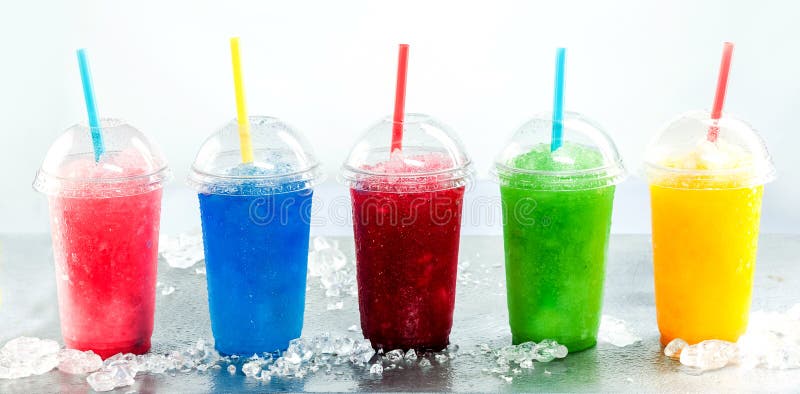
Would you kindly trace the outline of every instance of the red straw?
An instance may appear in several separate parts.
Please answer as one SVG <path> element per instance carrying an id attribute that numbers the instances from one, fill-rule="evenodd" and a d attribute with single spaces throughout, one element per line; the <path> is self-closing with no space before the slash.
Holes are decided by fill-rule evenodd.
<path id="1" fill-rule="evenodd" d="M 716 142 L 719 132 L 718 121 L 721 117 L 726 91 L 731 60 L 734 44 L 730 42 L 725 42 L 723 52 L 714 102 L 711 114 L 711 118 L 714 122 L 714 125 L 710 127 L 707 138 L 710 142 Z"/>
<path id="2" fill-rule="evenodd" d="M 409 44 L 400 44 L 399 49 L 397 79 L 395 103 L 393 121 L 391 152 L 402 149 L 402 141 L 405 100 L 406 86 Z"/>

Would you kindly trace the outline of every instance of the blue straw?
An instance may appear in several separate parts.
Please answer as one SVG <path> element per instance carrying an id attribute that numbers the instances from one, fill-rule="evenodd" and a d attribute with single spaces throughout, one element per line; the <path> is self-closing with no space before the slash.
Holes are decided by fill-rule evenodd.
<path id="1" fill-rule="evenodd" d="M 105 149 L 101 132 L 100 122 L 97 110 L 92 80 L 87 55 L 85 49 L 78 49 L 77 52 L 79 66 L 89 123 L 92 138 L 95 161 L 98 162 Z"/>
<path id="2" fill-rule="evenodd" d="M 556 150 L 562 146 L 563 114 L 565 75 L 565 48 L 557 48 L 556 55 L 556 67 L 552 121 L 551 152 Z"/>

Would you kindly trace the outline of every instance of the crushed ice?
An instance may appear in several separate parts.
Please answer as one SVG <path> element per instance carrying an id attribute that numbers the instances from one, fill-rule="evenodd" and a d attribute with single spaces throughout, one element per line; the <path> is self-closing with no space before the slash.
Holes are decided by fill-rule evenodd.
<path id="1" fill-rule="evenodd" d="M 671 341 L 664 349 L 664 353 L 667 357 L 678 360 L 680 359 L 680 355 L 683 349 L 690 345 L 683 339 L 678 338 Z"/>
<path id="2" fill-rule="evenodd" d="M 681 364 L 688 367 L 696 369 L 689 372 L 700 372 L 713 370 L 722 368 L 737 360 L 738 350 L 736 343 L 719 340 L 707 340 L 696 344 L 683 347 L 679 357 Z"/>
<path id="3" fill-rule="evenodd" d="M 33 375 L 40 375 L 46 373 L 55 368 L 59 364 L 58 353 L 60 349 L 60 345 L 56 342 L 52 340 L 27 337 L 22 336 L 11 340 L 4 345 L 0 350 L 0 379 L 14 379 L 26 377 Z"/>
<path id="4" fill-rule="evenodd" d="M 800 304 L 796 304 L 785 313 L 756 311 L 751 313 L 747 330 L 736 343 L 719 340 L 707 340 L 690 346 L 682 338 L 674 339 L 664 348 L 664 353 L 667 357 L 679 359 L 687 373 L 694 374 L 718 369 L 737 364 L 742 368 L 791 369 L 800 368 Z"/>
<path id="5" fill-rule="evenodd" d="M 357 285 L 355 275 L 355 266 L 354 262 L 348 259 L 339 247 L 338 240 L 330 240 L 321 236 L 312 237 L 309 248 L 308 263 L 308 275 L 312 278 L 319 278 L 320 287 L 324 289 L 326 297 L 332 297 L 353 296 L 357 295 Z M 341 309 L 336 301 L 328 304 L 328 310 Z"/>
<path id="6" fill-rule="evenodd" d="M 72 349 L 61 349 L 58 354 L 58 364 L 57 368 L 62 371 L 71 374 L 87 374 L 99 370 L 103 365 L 103 361 L 100 356 L 91 351 L 83 351 Z"/>
<path id="7" fill-rule="evenodd" d="M 176 350 L 166 354 L 150 353 L 142 355 L 126 354 L 117 354 L 104 361 L 93 352 L 64 349 L 55 341 L 23 337 L 10 341 L 0 351 L 0 378 L 13 379 L 47 372 L 57 367 L 64 372 L 74 374 L 87 374 L 86 381 L 95 391 L 102 392 L 133 385 L 138 374 L 149 374 L 204 373 L 214 369 L 232 375 L 242 373 L 246 378 L 269 382 L 273 377 L 290 378 L 301 378 L 320 371 L 327 374 L 336 373 L 333 369 L 349 366 L 359 368 L 366 374 L 382 375 L 386 370 L 431 367 L 432 363 L 443 364 L 454 358 L 459 347 L 452 345 L 445 351 L 418 353 L 414 350 L 404 351 L 398 349 L 386 352 L 376 353 L 367 339 L 356 339 L 345 336 L 333 336 L 327 333 L 317 336 L 292 340 L 286 351 L 279 353 L 265 353 L 248 357 L 221 357 L 212 346 L 202 339 L 182 350 Z"/>
<path id="8" fill-rule="evenodd" d="M 800 368 L 800 302 L 789 309 L 785 313 L 758 311 L 751 314 L 747 331 L 738 341 L 740 353 L 740 363 L 745 367 L 761 367 L 769 369 L 789 369 Z"/>
<path id="9" fill-rule="evenodd" d="M 524 370 L 530 370 L 535 369 L 535 363 L 548 363 L 556 359 L 566 358 L 569 350 L 564 346 L 553 340 L 546 339 L 538 343 L 534 342 L 527 342 L 517 345 L 511 345 L 505 346 L 499 349 L 493 349 L 486 344 L 478 345 L 477 354 L 488 355 L 493 360 L 493 364 L 491 368 L 484 368 L 482 372 L 496 376 L 507 382 L 511 382 L 514 378 L 510 375 L 520 374 Z M 475 356 L 477 352 L 473 352 L 469 355 Z"/>
<path id="10" fill-rule="evenodd" d="M 608 343 L 617 347 L 625 347 L 640 342 L 641 338 L 634 334 L 628 327 L 625 321 L 608 315 L 602 315 L 598 335 L 598 342 Z"/>
<path id="11" fill-rule="evenodd" d="M 190 232 L 180 234 L 176 236 L 162 235 L 159 241 L 159 255 L 166 261 L 170 267 L 184 269 L 191 267 L 200 261 L 204 260 L 204 253 L 202 235 L 201 230 L 195 230 Z"/>

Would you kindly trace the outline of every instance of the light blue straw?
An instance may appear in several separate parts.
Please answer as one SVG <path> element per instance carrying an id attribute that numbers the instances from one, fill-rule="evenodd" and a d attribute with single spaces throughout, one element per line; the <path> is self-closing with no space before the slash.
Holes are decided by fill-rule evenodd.
<path id="1" fill-rule="evenodd" d="M 552 121 L 551 152 L 556 150 L 562 146 L 563 114 L 565 75 L 565 48 L 557 48 L 556 55 L 556 67 Z"/>
<path id="2" fill-rule="evenodd" d="M 100 122 L 97 110 L 92 80 L 86 51 L 82 48 L 77 50 L 78 60 L 88 118 L 92 138 L 95 161 L 98 162 L 101 156 L 105 151 L 104 143 L 101 132 Z"/>

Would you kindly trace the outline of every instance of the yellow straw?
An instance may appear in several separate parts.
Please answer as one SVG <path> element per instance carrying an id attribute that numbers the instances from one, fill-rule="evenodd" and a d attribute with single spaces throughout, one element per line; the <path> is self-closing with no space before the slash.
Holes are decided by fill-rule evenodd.
<path id="1" fill-rule="evenodd" d="M 239 44 L 239 37 L 232 37 L 230 41 L 234 80 L 237 109 L 237 117 L 239 130 L 240 146 L 241 154 L 243 163 L 252 163 L 254 159 L 253 151 L 250 134 L 249 120 L 247 114 L 241 67 Z"/>

